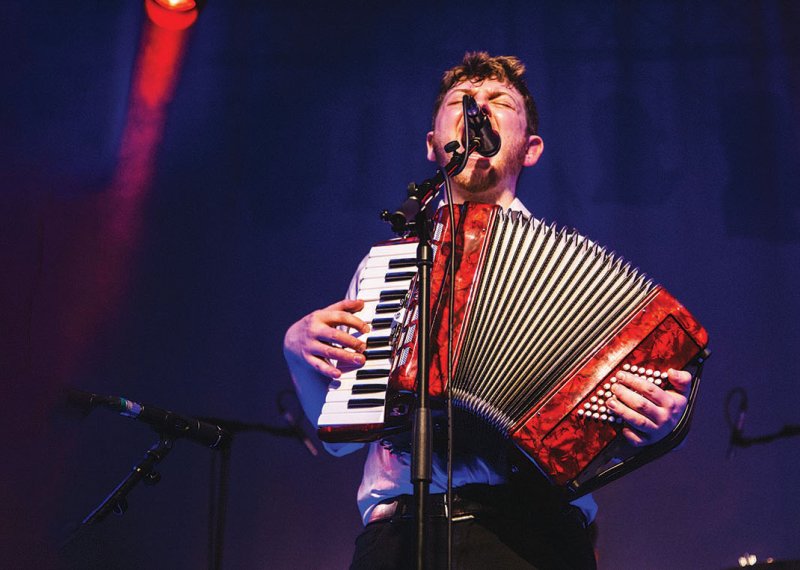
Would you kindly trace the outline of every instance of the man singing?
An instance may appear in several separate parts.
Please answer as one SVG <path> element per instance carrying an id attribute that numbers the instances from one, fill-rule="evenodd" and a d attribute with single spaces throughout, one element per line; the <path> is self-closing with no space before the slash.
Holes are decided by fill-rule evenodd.
<path id="1" fill-rule="evenodd" d="M 597 509 L 590 495 L 569 504 L 538 479 L 519 475 L 494 446 L 473 442 L 457 447 L 452 473 L 454 491 L 459 509 L 454 509 L 453 560 L 454 568 L 540 568 L 595 568 L 595 559 L 586 529 Z M 494 204 L 531 216 L 515 194 L 522 169 L 536 165 L 545 147 L 538 132 L 538 116 L 535 103 L 523 77 L 526 68 L 517 57 L 467 53 L 461 63 L 444 73 L 433 111 L 433 125 L 426 139 L 428 159 L 443 167 L 450 159 L 443 146 L 463 137 L 462 97 L 470 94 L 484 111 L 503 142 L 498 153 L 489 159 L 473 152 L 463 170 L 451 182 L 454 203 L 475 202 Z M 375 441 L 369 448 L 357 502 L 366 528 L 358 538 L 351 568 L 411 568 L 414 564 L 414 522 L 408 499 L 412 492 L 409 455 Z M 290 327 L 284 341 L 285 357 L 305 412 L 312 421 L 319 417 L 329 382 L 348 370 L 365 365 L 365 343 L 347 331 L 369 332 L 369 325 L 355 316 L 364 303 L 356 298 L 360 266 L 348 291 L 347 298 L 305 316 Z M 691 378 L 688 372 L 669 370 L 670 389 L 664 390 L 631 374 L 621 373 L 607 406 L 626 423 L 622 433 L 634 447 L 659 442 L 673 429 L 686 407 Z M 446 517 L 442 495 L 447 489 L 446 465 L 440 449 L 436 448 L 433 462 L 431 552 L 427 553 L 433 567 L 444 567 L 446 558 Z M 363 444 L 325 445 L 336 456 L 358 450 Z"/>

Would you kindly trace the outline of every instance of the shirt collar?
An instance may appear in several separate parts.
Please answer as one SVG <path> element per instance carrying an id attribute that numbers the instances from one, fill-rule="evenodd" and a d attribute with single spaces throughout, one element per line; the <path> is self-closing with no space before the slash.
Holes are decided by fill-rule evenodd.
<path id="1" fill-rule="evenodd" d="M 532 217 L 532 215 L 519 198 L 515 196 L 514 200 L 512 202 L 507 209 L 510 211 L 519 211 L 524 215 L 528 217 Z M 438 209 L 447 204 L 446 200 L 442 199 L 438 203 Z"/>

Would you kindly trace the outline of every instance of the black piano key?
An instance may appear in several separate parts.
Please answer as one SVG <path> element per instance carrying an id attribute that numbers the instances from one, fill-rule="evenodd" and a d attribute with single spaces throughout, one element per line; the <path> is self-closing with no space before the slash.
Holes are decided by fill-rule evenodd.
<path id="1" fill-rule="evenodd" d="M 369 398 L 363 399 L 355 399 L 349 400 L 347 405 L 348 409 L 356 409 L 378 407 L 383 407 L 385 403 L 385 399 Z"/>
<path id="2" fill-rule="evenodd" d="M 406 289 L 396 289 L 392 290 L 387 290 L 381 291 L 379 297 L 379 301 L 383 302 L 395 300 L 403 300 L 408 292 Z"/>
<path id="3" fill-rule="evenodd" d="M 385 318 L 374 318 L 371 323 L 372 329 L 375 330 L 379 330 L 391 328 L 391 325 L 394 319 L 390 317 Z"/>
<path id="4" fill-rule="evenodd" d="M 391 370 L 385 369 L 359 369 L 356 374 L 356 380 L 370 379 L 377 378 L 388 378 Z"/>
<path id="5" fill-rule="evenodd" d="M 387 391 L 387 386 L 380 384 L 363 384 L 359 385 L 354 385 L 352 389 L 352 394 L 356 395 L 357 394 L 384 393 Z"/>
<path id="6" fill-rule="evenodd" d="M 413 278 L 417 271 L 407 271 L 405 272 L 393 272 L 385 274 L 384 282 L 404 281 Z"/>
<path id="7" fill-rule="evenodd" d="M 387 359 L 391 357 L 391 351 L 390 347 L 385 349 L 368 349 L 363 353 L 367 361 L 368 360 L 383 359 Z"/>
<path id="8" fill-rule="evenodd" d="M 400 259 L 393 259 L 389 261 L 388 268 L 391 269 L 401 268 L 408 267 L 414 267 L 416 264 L 416 258 L 402 258 Z"/>
<path id="9" fill-rule="evenodd" d="M 376 314 L 380 314 L 393 313 L 397 312 L 402 306 L 400 302 L 392 302 L 390 303 L 379 303 L 376 307 Z"/>
<path id="10" fill-rule="evenodd" d="M 390 341 L 390 336 L 372 336 L 366 339 L 366 345 L 367 349 L 377 347 L 388 346 Z"/>

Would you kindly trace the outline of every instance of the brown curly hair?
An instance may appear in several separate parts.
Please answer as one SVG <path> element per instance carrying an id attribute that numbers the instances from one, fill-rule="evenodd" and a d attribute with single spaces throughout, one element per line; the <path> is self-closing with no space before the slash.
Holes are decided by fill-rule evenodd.
<path id="1" fill-rule="evenodd" d="M 525 64 L 515 56 L 491 56 L 486 52 L 466 52 L 461 63 L 448 70 L 443 74 L 438 93 L 433 110 L 433 122 L 435 123 L 436 116 L 447 92 L 455 85 L 465 81 L 476 83 L 489 79 L 506 82 L 512 86 L 522 95 L 525 105 L 527 121 L 527 135 L 534 135 L 538 133 L 539 121 L 538 113 L 535 102 L 523 77 L 525 73 Z"/>

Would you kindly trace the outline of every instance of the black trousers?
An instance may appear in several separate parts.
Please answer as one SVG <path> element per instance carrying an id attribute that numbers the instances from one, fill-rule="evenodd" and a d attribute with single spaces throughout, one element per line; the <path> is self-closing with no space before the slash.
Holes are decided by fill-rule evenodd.
<path id="1" fill-rule="evenodd" d="M 550 497 L 532 496 L 517 493 L 511 488 L 491 488 L 480 484 L 456 491 L 484 502 L 487 506 L 471 518 L 453 523 L 453 568 L 462 570 L 521 569 L 553 570 L 558 569 L 594 570 L 596 566 L 593 548 L 580 511 L 567 503 Z M 357 538 L 351 570 L 402 570 L 415 568 L 415 522 L 412 518 L 403 516 L 370 523 Z M 433 516 L 430 520 L 429 548 L 427 554 L 428 567 L 438 570 L 447 568 L 447 522 L 445 518 Z"/>

